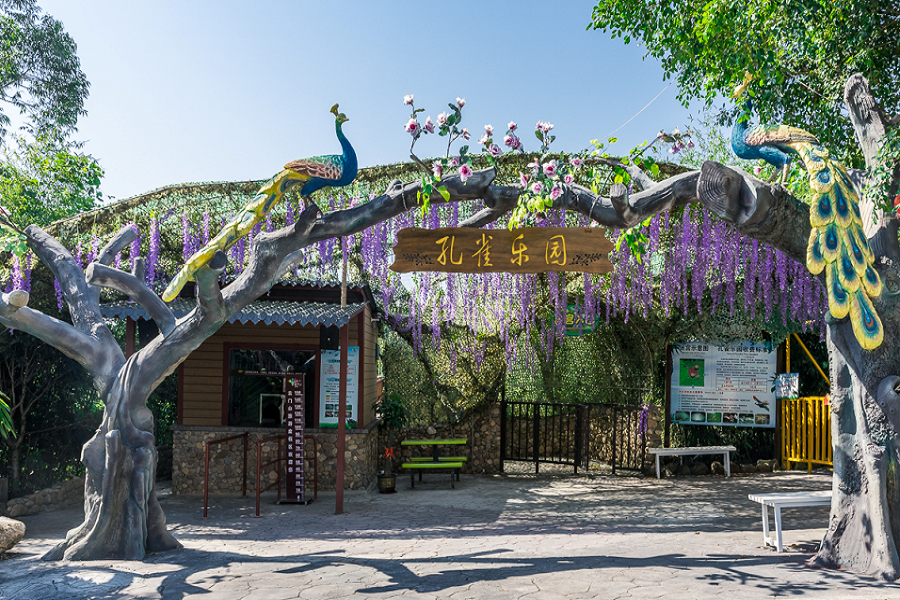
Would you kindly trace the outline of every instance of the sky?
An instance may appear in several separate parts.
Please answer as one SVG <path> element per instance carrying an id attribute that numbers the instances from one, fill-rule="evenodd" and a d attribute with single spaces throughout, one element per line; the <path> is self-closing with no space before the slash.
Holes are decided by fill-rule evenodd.
<path id="1" fill-rule="evenodd" d="M 466 98 L 462 124 L 478 138 L 489 123 L 502 135 L 509 121 L 518 122 L 527 151 L 539 146 L 531 131 L 538 120 L 553 123 L 557 139 L 552 149 L 571 152 L 586 148 L 592 138 L 606 139 L 614 130 L 620 141 L 612 149 L 623 153 L 660 131 L 687 124 L 689 112 L 676 99 L 676 84 L 668 85 L 658 61 L 644 57 L 644 49 L 598 31 L 586 31 L 594 3 L 578 0 L 551 3 L 531 0 L 430 2 L 387 1 L 165 0 L 142 2 L 115 0 L 39 0 L 40 7 L 60 21 L 76 42 L 83 70 L 92 86 L 75 137 L 106 171 L 101 188 L 106 198 L 125 199 L 162 186 L 186 182 L 260 180 L 274 175 L 290 160 L 340 152 L 330 108 L 336 101 L 350 120 L 342 127 L 364 167 L 408 160 L 411 137 L 403 130 L 410 112 L 403 95 L 414 94 L 416 107 L 434 118 L 458 97 Z M 443 155 L 447 139 L 427 135 L 415 145 L 419 157 Z"/>

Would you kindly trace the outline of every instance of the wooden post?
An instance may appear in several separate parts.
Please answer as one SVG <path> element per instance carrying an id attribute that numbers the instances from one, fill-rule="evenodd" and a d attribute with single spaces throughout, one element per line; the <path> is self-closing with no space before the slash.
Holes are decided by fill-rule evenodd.
<path id="1" fill-rule="evenodd" d="M 349 322 L 341 328 L 340 339 L 340 368 L 339 401 L 337 437 L 336 490 L 336 509 L 335 514 L 343 514 L 343 508 L 345 436 L 346 430 L 346 415 L 349 337 Z"/>

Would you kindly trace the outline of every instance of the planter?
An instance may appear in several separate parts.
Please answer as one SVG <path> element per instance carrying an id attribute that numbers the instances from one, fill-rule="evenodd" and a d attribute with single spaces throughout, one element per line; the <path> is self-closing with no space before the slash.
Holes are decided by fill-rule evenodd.
<path id="1" fill-rule="evenodd" d="M 396 474 L 391 474 L 389 475 L 381 474 L 377 476 L 378 484 L 378 489 L 380 493 L 396 493 Z"/>

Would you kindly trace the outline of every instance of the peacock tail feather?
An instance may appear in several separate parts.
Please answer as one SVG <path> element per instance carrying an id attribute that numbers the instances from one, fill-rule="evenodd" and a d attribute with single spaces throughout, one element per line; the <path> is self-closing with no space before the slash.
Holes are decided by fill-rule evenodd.
<path id="1" fill-rule="evenodd" d="M 871 301 L 882 293 L 882 283 L 874 266 L 874 255 L 863 232 L 858 196 L 844 166 L 830 158 L 828 150 L 817 143 L 796 137 L 789 141 L 779 141 L 780 146 L 789 148 L 801 157 L 809 175 L 809 183 L 816 196 L 810 210 L 810 221 L 812 228 L 807 249 L 807 268 L 814 274 L 825 272 L 829 310 L 834 317 L 840 319 L 849 315 L 855 337 L 864 349 L 873 350 L 881 345 L 884 335 L 882 323 Z"/>
<path id="2" fill-rule="evenodd" d="M 265 183 L 250 202 L 212 239 L 206 245 L 191 256 L 169 284 L 161 297 L 166 303 L 174 300 L 186 284 L 193 279 L 196 273 L 211 260 L 219 250 L 225 252 L 239 240 L 250 233 L 255 226 L 263 220 L 273 207 L 281 198 L 286 190 L 298 183 L 308 181 L 311 177 L 286 169 Z"/>

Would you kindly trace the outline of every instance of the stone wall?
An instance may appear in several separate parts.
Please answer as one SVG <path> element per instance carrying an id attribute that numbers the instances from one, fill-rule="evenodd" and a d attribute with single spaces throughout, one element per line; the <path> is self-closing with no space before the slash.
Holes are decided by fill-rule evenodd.
<path id="1" fill-rule="evenodd" d="M 15 517 L 31 515 L 54 510 L 76 504 L 82 504 L 84 500 L 84 478 L 76 477 L 67 481 L 37 492 L 10 500 L 6 504 L 6 512 L 8 516 Z"/>
<path id="2" fill-rule="evenodd" d="M 466 447 L 448 446 L 440 449 L 441 454 L 448 456 L 467 456 L 468 460 L 464 464 L 463 473 L 476 474 L 495 474 L 500 472 L 500 403 L 493 403 L 481 410 L 473 412 L 470 416 L 454 426 L 448 425 L 439 425 L 426 428 L 407 428 L 394 433 L 394 448 L 398 458 L 393 463 L 393 471 L 398 472 L 400 463 L 407 462 L 414 456 L 422 456 L 424 451 L 421 447 L 411 446 L 402 446 L 401 442 L 406 439 L 438 439 L 466 437 L 467 441 Z M 379 459 L 383 454 L 383 450 L 387 445 L 387 432 L 382 429 L 378 437 Z M 383 461 L 379 460 L 379 471 L 381 470 Z"/>
<path id="3" fill-rule="evenodd" d="M 278 429 L 258 428 L 184 426 L 173 426 L 173 453 L 172 488 L 173 494 L 200 494 L 204 493 L 205 446 L 207 442 L 248 432 L 247 465 L 247 491 L 255 493 L 257 440 L 284 433 Z M 377 445 L 376 421 L 362 429 L 347 429 L 345 455 L 345 489 L 364 489 L 375 479 L 377 460 L 376 449 Z M 243 443 L 242 438 L 211 446 L 210 465 L 210 494 L 233 494 L 242 492 Z M 306 429 L 305 434 L 315 436 L 318 446 L 318 486 L 320 490 L 334 490 L 336 481 L 337 429 Z M 306 493 L 312 495 L 313 462 L 314 452 L 312 443 L 307 442 L 305 468 L 309 482 Z M 277 446 L 274 441 L 262 445 L 261 463 L 265 463 L 276 458 Z M 277 480 L 274 466 L 263 467 L 263 488 Z"/>

